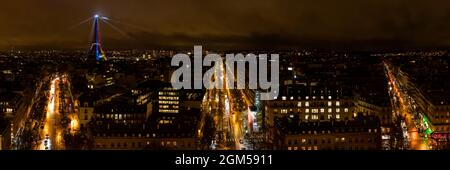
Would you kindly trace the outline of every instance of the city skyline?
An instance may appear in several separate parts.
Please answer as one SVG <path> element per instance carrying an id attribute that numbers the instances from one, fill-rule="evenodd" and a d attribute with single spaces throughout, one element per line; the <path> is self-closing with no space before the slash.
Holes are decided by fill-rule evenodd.
<path id="1" fill-rule="evenodd" d="M 445 165 L 450 155 L 450 11 L 450 2 L 443 0 L 429 1 L 409 0 L 171 0 L 18 0 L 0 2 L 0 159 L 1 167 L 17 167 L 28 164 L 33 168 L 69 167 L 83 169 L 109 168 L 136 169 L 161 167 L 168 168 L 280 168 L 285 165 L 288 169 L 311 166 L 320 169 L 352 168 L 393 169 L 392 165 L 413 166 L 424 165 L 428 170 L 433 165 Z"/>
<path id="2" fill-rule="evenodd" d="M 333 18 L 331 13 L 325 13 L 312 22 L 338 20 L 334 27 L 320 28 L 313 26 L 296 33 L 297 25 L 291 19 L 303 18 L 291 11 L 275 16 L 269 12 L 246 19 L 248 13 L 260 11 L 259 7 L 266 7 L 276 11 L 286 4 L 268 1 L 251 7 L 259 10 L 248 11 L 245 3 L 238 7 L 229 3 L 216 9 L 227 10 L 231 5 L 236 13 L 221 21 L 219 15 L 207 15 L 206 11 L 190 11 L 193 6 L 206 8 L 212 10 L 207 2 L 187 4 L 179 11 L 154 18 L 162 24 L 151 28 L 145 21 L 148 13 L 137 16 L 135 12 L 124 18 L 107 10 L 94 13 L 67 29 L 64 37 L 57 31 L 73 20 L 62 15 L 49 22 L 36 26 L 35 32 L 22 28 L 4 35 L 28 42 L 48 31 L 51 47 L 42 42 L 37 42 L 42 50 L 21 50 L 26 48 L 14 48 L 0 52 L 0 149 L 23 150 L 294 150 L 445 150 L 450 148 L 450 109 L 448 72 L 450 51 L 432 43 L 446 40 L 445 36 L 433 42 L 416 32 L 422 28 L 396 31 L 387 26 L 369 27 L 384 22 L 388 15 L 376 16 L 379 20 L 356 23 L 362 25 L 351 25 L 341 23 L 358 21 L 366 16 L 349 16 L 362 9 L 348 11 Z M 81 50 L 51 50 L 60 46 L 66 48 L 77 43 L 61 43 L 75 37 L 83 45 Z M 299 47 L 308 33 L 313 39 L 304 43 L 321 48 L 311 50 Z M 384 52 L 378 48 L 380 44 L 397 50 L 394 52 Z M 160 3 L 174 8 L 161 8 L 165 10 L 181 8 L 179 3 L 171 4 Z M 172 14 L 178 15 L 183 12 L 187 14 L 169 21 L 164 20 Z M 214 21 L 224 25 L 231 24 L 227 30 L 214 26 Z M 277 25 L 254 28 L 248 27 L 260 23 Z M 345 2 L 340 4 L 343 9 L 351 8 L 359 3 L 349 5 Z M 235 24 L 248 26 L 241 30 L 232 30 Z M 386 38 L 401 42 L 409 42 L 401 44 L 389 44 Z M 440 50 L 422 50 L 427 44 Z M 144 50 L 113 50 L 130 47 Z M 77 31 L 90 39 L 85 43 Z M 16 34 L 33 34 L 28 39 Z M 107 9 L 115 7 L 113 3 L 101 7 Z M 153 42 L 155 46 L 142 47 L 148 42 Z M 129 24 L 134 19 L 143 25 Z M 398 28 L 402 27 L 403 21 L 396 21 Z M 36 16 L 48 14 L 45 18 L 54 14 L 44 12 Z M 210 34 L 220 38 L 209 40 Z M 164 39 L 168 35 L 182 35 L 170 38 Z M 344 45 L 345 49 L 339 47 L 333 43 Z M 73 15 L 86 15 L 84 11 Z M 184 23 L 172 28 L 174 23 Z M 144 37 L 141 33 L 155 35 Z M 61 16 L 66 22 L 58 22 Z M 413 47 L 411 43 L 422 47 Z"/>

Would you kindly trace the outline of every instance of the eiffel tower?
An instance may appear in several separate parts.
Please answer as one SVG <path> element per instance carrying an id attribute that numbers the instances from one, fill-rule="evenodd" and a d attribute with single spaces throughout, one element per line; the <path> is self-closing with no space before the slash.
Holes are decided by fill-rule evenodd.
<path id="1" fill-rule="evenodd" d="M 93 32 L 92 43 L 90 47 L 87 60 L 88 72 L 86 75 L 88 82 L 88 87 L 90 88 L 108 86 L 114 84 L 113 75 L 114 77 L 113 67 L 112 63 L 108 62 L 104 51 L 102 47 L 100 34 L 99 23 L 102 17 L 96 14 L 93 21 Z"/>
<path id="2" fill-rule="evenodd" d="M 106 60 L 106 57 L 103 49 L 101 43 L 100 31 L 99 26 L 99 21 L 100 17 L 99 15 L 95 15 L 94 18 L 94 26 L 92 43 L 89 52 L 88 60 L 99 62 L 103 60 Z"/>

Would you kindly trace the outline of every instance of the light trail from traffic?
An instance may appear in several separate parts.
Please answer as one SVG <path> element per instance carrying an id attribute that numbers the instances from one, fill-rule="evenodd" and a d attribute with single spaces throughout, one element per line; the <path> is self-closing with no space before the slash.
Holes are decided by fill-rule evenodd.
<path id="1" fill-rule="evenodd" d="M 203 126 L 204 116 L 212 116 L 217 132 L 220 137 L 224 132 L 223 141 L 233 141 L 233 149 L 238 150 L 244 149 L 244 142 L 243 137 L 245 133 L 243 129 L 245 124 L 250 125 L 249 117 L 253 117 L 250 111 L 250 107 L 252 102 L 246 94 L 244 89 L 235 89 L 228 86 L 229 81 L 227 75 L 231 75 L 236 79 L 235 75 L 232 74 L 229 69 L 226 69 L 226 64 L 223 64 L 215 68 L 215 73 L 221 73 L 219 74 L 214 74 L 213 79 L 217 81 L 219 77 L 223 82 L 224 87 L 221 89 L 213 89 L 207 90 L 204 99 L 202 119 L 199 130 L 199 135 L 202 135 L 201 130 Z M 219 147 L 218 149 L 231 149 L 226 146 Z M 229 140 L 227 136 L 231 137 Z"/>
<path id="2" fill-rule="evenodd" d="M 431 110 L 432 106 L 425 98 L 409 79 L 407 75 L 399 69 L 384 61 L 383 63 L 388 81 L 389 94 L 391 97 L 391 102 L 393 110 L 393 119 L 396 123 L 398 119 L 401 123 L 401 127 L 403 132 L 403 139 L 405 140 L 404 147 L 408 149 L 421 150 L 427 150 L 432 149 L 427 137 L 433 132 L 432 124 L 427 117 L 426 112 Z"/>
<path id="3" fill-rule="evenodd" d="M 42 140 L 41 140 L 40 144 L 37 149 L 40 150 L 60 150 L 65 148 L 62 134 L 63 132 L 63 128 L 61 125 L 61 116 L 59 112 L 59 106 L 60 108 L 59 99 L 59 95 L 60 91 L 59 87 L 60 80 L 58 76 L 51 81 L 50 85 L 49 96 L 50 97 L 48 101 L 47 106 L 46 116 L 44 124 L 44 129 L 40 135 Z"/>

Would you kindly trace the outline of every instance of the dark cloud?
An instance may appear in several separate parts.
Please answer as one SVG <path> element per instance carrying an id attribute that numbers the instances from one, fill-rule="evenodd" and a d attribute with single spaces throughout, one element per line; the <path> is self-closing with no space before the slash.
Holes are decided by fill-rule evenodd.
<path id="1" fill-rule="evenodd" d="M 236 0 L 228 1 L 206 0 L 180 0 L 172 1 L 158 0 L 154 1 L 146 0 L 81 0 L 77 1 L 69 0 L 18 0 L 2 2 L 0 6 L 0 48 L 7 49 L 15 47 L 64 48 L 85 48 L 89 42 L 90 24 L 77 24 L 97 12 L 112 19 L 111 23 L 127 34 L 125 35 L 102 23 L 102 34 L 104 42 L 106 48 L 146 48 L 159 47 L 163 48 L 180 47 L 191 47 L 195 44 L 205 45 L 216 48 L 262 48 L 309 47 L 346 48 L 427 47 L 448 47 L 450 43 L 450 2 L 442 0 L 428 1 L 400 0 L 343 0 L 339 1 L 331 0 L 254 0 L 240 1 Z"/>

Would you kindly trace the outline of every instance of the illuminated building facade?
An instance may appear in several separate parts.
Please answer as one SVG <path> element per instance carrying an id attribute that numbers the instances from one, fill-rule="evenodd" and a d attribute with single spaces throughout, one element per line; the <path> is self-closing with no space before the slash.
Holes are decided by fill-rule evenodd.
<path id="1" fill-rule="evenodd" d="M 374 116 L 365 116 L 359 115 L 355 119 L 347 121 L 339 121 L 317 122 L 303 122 L 299 121 L 294 118 L 287 118 L 290 120 L 284 125 L 286 129 L 282 146 L 282 149 L 287 150 L 379 150 L 381 146 L 381 140 L 380 123 L 378 117 Z"/>
<path id="2" fill-rule="evenodd" d="M 277 122 L 281 119 L 295 119 L 306 125 L 299 128 L 308 128 L 316 126 L 320 129 L 319 125 L 324 126 L 332 122 L 336 125 L 350 121 L 354 121 L 361 116 L 371 116 L 380 121 L 376 131 L 385 136 L 384 138 L 390 138 L 387 136 L 391 129 L 391 110 L 387 107 L 380 106 L 368 102 L 358 95 L 353 93 L 352 90 L 343 86 L 322 86 L 316 83 L 304 84 L 286 86 L 276 100 L 265 102 L 265 122 L 267 127 L 269 127 L 269 138 L 276 143 L 276 139 L 281 137 L 286 134 L 277 134 Z M 334 131 L 330 129 L 330 133 L 320 134 L 325 135 L 343 136 L 348 135 L 350 136 L 356 133 L 347 134 L 340 131 Z M 334 144 L 326 147 L 330 149 L 334 148 Z M 280 141 L 286 145 L 286 141 Z M 373 148 L 373 145 L 367 148 Z M 301 133 L 300 136 L 305 134 Z"/>
<path id="3" fill-rule="evenodd" d="M 161 113 L 179 113 L 180 106 L 180 102 L 179 97 L 180 97 L 179 93 L 181 93 L 179 91 L 170 87 L 163 87 L 158 93 L 158 112 Z"/>

